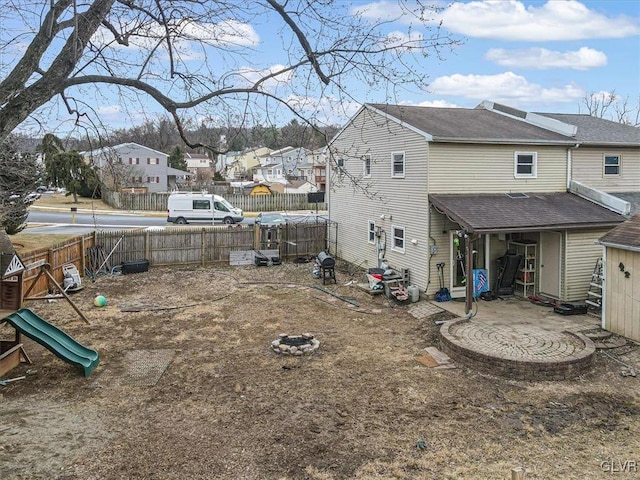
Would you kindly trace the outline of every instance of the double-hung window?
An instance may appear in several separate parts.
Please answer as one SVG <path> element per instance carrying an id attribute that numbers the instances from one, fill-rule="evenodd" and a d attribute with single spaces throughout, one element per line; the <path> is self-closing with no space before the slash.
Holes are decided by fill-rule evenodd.
<path id="1" fill-rule="evenodd" d="M 620 156 L 616 155 L 605 155 L 604 158 L 603 168 L 603 172 L 605 176 L 615 176 L 620 175 L 621 161 Z"/>
<path id="2" fill-rule="evenodd" d="M 392 178 L 405 178 L 405 152 L 395 152 L 391 154 L 392 169 L 391 174 Z"/>
<path id="3" fill-rule="evenodd" d="M 537 178 L 537 152 L 515 152 L 514 159 L 514 178 Z"/>
<path id="4" fill-rule="evenodd" d="M 374 242 L 375 244 L 376 230 L 375 221 L 368 221 L 368 242 L 373 244 Z"/>
<path id="5" fill-rule="evenodd" d="M 371 156 L 367 154 L 362 157 L 363 161 L 363 177 L 367 178 L 372 176 L 371 175 Z"/>
<path id="6" fill-rule="evenodd" d="M 393 226 L 392 229 L 393 234 L 392 245 L 392 249 L 396 251 L 403 252 L 405 251 L 405 228 L 403 227 Z"/>

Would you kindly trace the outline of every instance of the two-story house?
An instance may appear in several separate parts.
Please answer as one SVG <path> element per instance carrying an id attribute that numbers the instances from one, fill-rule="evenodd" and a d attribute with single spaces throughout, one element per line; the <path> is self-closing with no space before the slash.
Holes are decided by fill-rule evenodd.
<path id="1" fill-rule="evenodd" d="M 176 188 L 185 183 L 187 178 L 194 174 L 169 167 L 167 162 L 168 154 L 131 142 L 80 153 L 85 158 L 99 169 L 102 180 L 109 188 L 119 190 L 134 189 L 139 191 L 143 190 L 147 192 L 165 192 Z"/>
<path id="2" fill-rule="evenodd" d="M 272 150 L 267 147 L 258 147 L 256 148 L 247 149 L 240 152 L 234 152 L 234 154 L 227 159 L 226 175 L 228 179 L 245 180 L 252 178 L 254 167 L 260 165 L 260 159 L 270 154 Z"/>
<path id="3" fill-rule="evenodd" d="M 640 130 L 589 116 L 582 124 L 573 118 L 563 120 L 487 102 L 474 109 L 436 108 L 373 104 L 364 105 L 329 144 L 334 166 L 329 176 L 329 218 L 338 224 L 335 255 L 365 268 L 380 267 L 382 261 L 395 269 L 409 269 L 411 283 L 431 297 L 439 288 L 438 264 L 443 265 L 444 283 L 454 296 L 468 296 L 468 280 L 476 269 L 485 272 L 490 289 L 504 280 L 505 263 L 512 255 L 520 261 L 510 272 L 521 295 L 542 294 L 565 301 L 585 300 L 596 260 L 602 255 L 596 240 L 625 219 L 606 196 L 595 202 L 592 190 L 585 194 L 575 194 L 572 182 L 578 178 L 596 184 L 581 172 L 589 161 L 596 163 L 599 176 L 614 170 L 616 156 L 621 160 L 617 187 L 607 184 L 606 189 L 628 189 L 626 174 L 631 182 L 640 163 Z"/>
<path id="4" fill-rule="evenodd" d="M 184 159 L 187 165 L 187 171 L 191 173 L 194 176 L 190 179 L 198 184 L 207 185 L 212 181 L 214 172 L 212 165 L 212 161 L 206 154 L 189 152 L 184 152 Z"/>

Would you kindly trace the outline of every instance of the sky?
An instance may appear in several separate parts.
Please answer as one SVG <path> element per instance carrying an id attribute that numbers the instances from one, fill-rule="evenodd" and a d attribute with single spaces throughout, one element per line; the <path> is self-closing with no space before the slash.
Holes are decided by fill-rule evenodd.
<path id="1" fill-rule="evenodd" d="M 528 111 L 568 113 L 586 113 L 585 98 L 594 95 L 606 98 L 613 91 L 620 99 L 628 98 L 631 108 L 640 109 L 640 0 L 464 0 L 451 3 L 434 0 L 441 10 L 430 18 L 430 24 L 461 42 L 450 51 L 442 51 L 441 57 L 432 55 L 415 66 L 425 73 L 426 89 L 413 84 L 393 91 L 392 103 L 429 106 L 473 108 L 486 99 Z M 248 55 L 239 55 L 240 63 L 231 63 L 231 57 L 215 57 L 209 52 L 210 65 L 204 64 L 203 55 L 186 42 L 181 47 L 182 60 L 194 68 L 213 68 L 211 60 L 249 80 L 256 70 L 265 71 L 286 63 L 282 48 L 282 23 L 265 19 L 247 25 L 230 19 L 217 25 L 188 25 L 194 37 L 211 36 L 218 43 L 246 49 Z M 321 123 L 340 125 L 358 110 L 363 102 L 385 103 L 390 101 L 389 91 L 369 89 L 365 81 L 354 79 L 343 86 L 354 94 L 341 100 L 341 108 L 336 108 L 336 94 L 329 89 L 325 98 L 318 91 L 309 91 L 305 98 L 291 96 L 303 110 Z M 118 97 L 106 87 L 84 91 L 83 98 L 92 107 L 105 125 L 115 129 L 140 124 L 163 111 L 151 100 L 145 96 Z M 430 34 L 422 25 L 409 24 L 400 7 L 412 8 L 413 0 L 352 1 L 338 0 L 346 15 L 361 15 L 363 20 L 372 22 L 383 21 L 388 38 L 407 38 Z M 70 119 L 59 101 L 52 122 L 70 124 Z M 124 48 L 114 47 L 115 54 L 129 56 L 135 66 L 136 44 Z M 6 56 L 0 62 L 0 77 L 13 62 Z M 292 117 L 273 113 L 271 119 L 282 122 Z M 233 38 L 225 38 L 225 32 L 235 31 Z M 4 29 L 0 37 L 12 34 L 10 29 Z M 205 114 L 194 111 L 195 116 Z"/>
<path id="2" fill-rule="evenodd" d="M 432 66 L 429 98 L 407 97 L 407 102 L 426 105 L 453 105 L 463 107 L 473 107 L 482 100 L 489 100 L 529 110 L 576 113 L 582 99 L 588 94 L 615 91 L 622 96 L 628 96 L 637 103 L 640 95 L 640 1 L 632 0 L 563 1 L 557 0 L 544 2 L 498 0 L 461 2 L 452 5 L 442 13 L 443 25 L 449 32 L 464 36 L 465 42 L 443 61 Z"/>

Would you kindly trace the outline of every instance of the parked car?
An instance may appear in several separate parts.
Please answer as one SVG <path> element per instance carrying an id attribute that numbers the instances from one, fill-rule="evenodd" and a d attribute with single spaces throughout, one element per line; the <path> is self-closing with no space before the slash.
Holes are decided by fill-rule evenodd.
<path id="1" fill-rule="evenodd" d="M 221 222 L 225 224 L 232 224 L 242 222 L 244 217 L 242 210 L 233 206 L 225 199 L 217 195 L 203 193 L 185 192 L 173 192 L 168 199 L 168 213 L 167 222 L 174 223 L 181 225 L 189 223 L 206 223 Z"/>
<path id="2" fill-rule="evenodd" d="M 266 226 L 277 226 L 286 224 L 286 220 L 284 216 L 280 213 L 274 212 L 260 212 L 256 218 L 255 223 L 259 225 Z"/>

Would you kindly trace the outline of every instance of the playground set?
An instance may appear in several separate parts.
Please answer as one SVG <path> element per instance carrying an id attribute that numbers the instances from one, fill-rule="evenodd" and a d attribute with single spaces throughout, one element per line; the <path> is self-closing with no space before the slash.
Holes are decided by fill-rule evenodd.
<path id="1" fill-rule="evenodd" d="M 31 364 L 31 361 L 24 348 L 22 341 L 22 334 L 40 344 L 62 360 L 79 368 L 85 377 L 89 376 L 99 364 L 99 356 L 98 352 L 83 345 L 62 330 L 48 322 L 29 309 L 23 307 L 23 300 L 35 300 L 52 297 L 29 297 L 28 295 L 40 277 L 44 274 L 60 293 L 55 296 L 65 298 L 84 321 L 90 323 L 67 294 L 70 287 L 79 289 L 79 280 L 68 284 L 66 290 L 57 282 L 50 271 L 50 266 L 43 262 L 26 267 L 15 251 L 10 240 L 4 231 L 0 231 L 0 326 L 6 324 L 14 328 L 15 333 L 12 339 L 0 339 L 0 378 L 24 362 Z M 41 268 L 25 295 L 23 293 L 23 273 L 32 268 Z M 3 386 L 10 380 L 0 381 Z"/>

